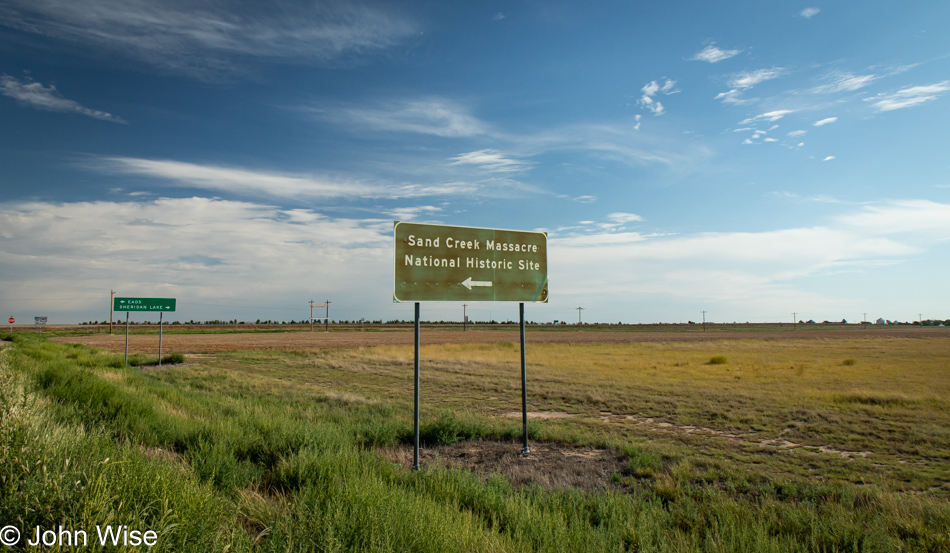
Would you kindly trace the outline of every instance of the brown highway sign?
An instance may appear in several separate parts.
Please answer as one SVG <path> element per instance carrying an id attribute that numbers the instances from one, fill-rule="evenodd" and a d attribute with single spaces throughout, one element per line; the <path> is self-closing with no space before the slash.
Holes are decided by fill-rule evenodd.
<path id="1" fill-rule="evenodd" d="M 548 302 L 547 254 L 547 233 L 412 223 L 396 221 L 394 225 L 395 245 L 394 280 L 393 301 L 489 301 Z"/>

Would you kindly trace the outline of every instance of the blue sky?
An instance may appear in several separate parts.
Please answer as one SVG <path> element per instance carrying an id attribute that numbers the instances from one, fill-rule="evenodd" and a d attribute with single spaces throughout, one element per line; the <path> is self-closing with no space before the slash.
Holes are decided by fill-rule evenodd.
<path id="1" fill-rule="evenodd" d="M 309 316 L 308 300 L 331 300 L 333 318 L 410 319 L 413 306 L 392 303 L 393 220 L 548 231 L 550 303 L 527 306 L 529 320 L 576 320 L 579 305 L 585 321 L 659 322 L 726 321 L 836 320 L 950 318 L 950 163 L 946 139 L 950 113 L 950 4 L 943 2 L 474 2 L 191 2 L 128 0 L 8 0 L 0 6 L 0 313 L 24 321 L 46 314 L 52 323 L 107 319 L 110 288 L 122 296 L 177 297 L 176 319 L 298 319 Z M 484 303 L 467 308 L 474 319 L 516 319 L 517 305 Z M 423 319 L 461 319 L 461 304 L 424 304 Z"/>

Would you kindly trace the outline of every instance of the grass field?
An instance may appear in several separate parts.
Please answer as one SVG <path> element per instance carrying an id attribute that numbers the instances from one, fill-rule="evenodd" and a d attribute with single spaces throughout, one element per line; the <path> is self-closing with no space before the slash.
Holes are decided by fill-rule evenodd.
<path id="1" fill-rule="evenodd" d="M 950 551 L 950 339 L 850 336 L 831 340 L 744 340 L 626 344 L 547 344 L 528 350 L 530 435 L 539 452 L 587 445 L 623 459 L 618 469 L 583 490 L 571 488 L 569 480 L 537 473 L 536 484 L 516 486 L 493 466 L 448 467 L 432 455 L 419 473 L 396 464 L 411 439 L 412 350 L 404 346 L 311 351 L 246 351 L 186 356 L 185 363 L 156 369 L 126 367 L 119 355 L 21 334 L 0 352 L 0 525 L 87 528 L 113 521 L 160 534 L 157 550 L 448 551 Z M 515 343 L 429 345 L 422 350 L 423 438 L 430 453 L 463 445 L 520 449 L 520 393 L 519 350 Z M 589 461 L 579 459 L 573 470 L 583 472 Z"/>

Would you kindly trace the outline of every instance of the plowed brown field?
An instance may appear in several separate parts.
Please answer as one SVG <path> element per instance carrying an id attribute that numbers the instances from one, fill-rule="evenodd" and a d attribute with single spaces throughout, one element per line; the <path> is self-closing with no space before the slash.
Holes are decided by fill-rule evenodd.
<path id="1" fill-rule="evenodd" d="M 950 338 L 950 328 L 936 327 L 894 327 L 888 328 L 833 330 L 812 329 L 802 330 L 731 331 L 727 330 L 675 332 L 654 332 L 611 330 L 526 330 L 526 341 L 530 344 L 563 343 L 624 343 L 740 340 L 748 339 L 761 340 L 853 339 L 900 338 Z M 414 332 L 410 328 L 384 331 L 345 330 L 326 332 L 312 332 L 306 331 L 263 333 L 175 334 L 165 333 L 163 340 L 163 352 L 197 353 L 246 350 L 343 349 L 392 345 L 413 345 Z M 507 342 L 518 343 L 520 338 L 517 329 L 470 330 L 464 333 L 460 330 L 426 329 L 423 325 L 420 341 L 423 345 L 463 343 L 490 343 Z M 118 332 L 113 335 L 102 334 L 51 338 L 56 342 L 75 343 L 115 351 L 125 351 L 125 335 Z M 159 339 L 158 334 L 144 335 L 133 335 L 129 336 L 129 351 L 135 353 L 157 353 Z"/>

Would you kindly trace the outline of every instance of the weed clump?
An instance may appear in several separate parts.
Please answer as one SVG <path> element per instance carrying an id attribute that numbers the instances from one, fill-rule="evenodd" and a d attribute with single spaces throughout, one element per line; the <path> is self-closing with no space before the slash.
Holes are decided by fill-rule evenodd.
<path id="1" fill-rule="evenodd" d="M 851 358 L 847 359 L 845 359 L 842 363 L 843 366 L 852 366 L 856 364 L 856 360 Z"/>
<path id="2" fill-rule="evenodd" d="M 129 357 L 128 364 L 133 367 L 148 366 L 155 366 L 159 364 L 158 360 L 159 359 L 136 354 Z M 172 353 L 161 358 L 161 365 L 172 364 L 181 364 L 187 361 L 183 353 Z M 117 357 L 120 365 L 112 365 L 116 368 L 121 367 L 121 358 Z"/>
<path id="3" fill-rule="evenodd" d="M 634 476 L 641 478 L 653 477 L 663 469 L 660 455 L 652 451 L 636 448 L 628 452 L 629 459 L 626 472 Z"/>
<path id="4" fill-rule="evenodd" d="M 712 365 L 723 365 L 727 364 L 727 358 L 721 355 L 717 355 L 710 358 L 707 364 Z"/>

